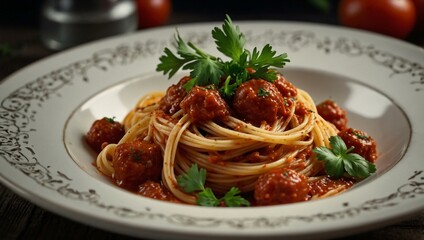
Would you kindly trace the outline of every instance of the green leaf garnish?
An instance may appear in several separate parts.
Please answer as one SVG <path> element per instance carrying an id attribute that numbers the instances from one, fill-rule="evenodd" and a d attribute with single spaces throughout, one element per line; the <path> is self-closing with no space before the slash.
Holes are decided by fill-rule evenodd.
<path id="1" fill-rule="evenodd" d="M 197 204 L 201 206 L 216 207 L 217 205 L 218 207 L 221 202 L 214 194 L 211 188 L 206 188 L 205 189 L 198 193 L 198 195 Z"/>
<path id="2" fill-rule="evenodd" d="M 243 206 L 248 206 L 251 204 L 247 200 L 240 196 L 237 195 L 240 194 L 240 190 L 238 188 L 234 187 L 233 187 L 224 195 L 223 200 L 224 201 L 226 206 L 229 207 L 233 207 Z"/>
<path id="3" fill-rule="evenodd" d="M 204 190 L 204 186 L 206 178 L 206 170 L 204 169 L 199 169 L 197 165 L 198 164 L 193 164 L 191 168 L 187 171 L 187 173 L 180 175 L 177 179 L 178 185 L 184 189 L 187 193 L 191 193 L 196 191 L 200 191 Z"/>
<path id="4" fill-rule="evenodd" d="M 236 28 L 232 23 L 232 21 L 228 15 L 222 27 L 222 30 L 216 27 L 212 30 L 212 35 L 215 40 L 216 45 L 218 50 L 225 55 L 231 58 L 233 61 L 238 62 L 240 58 L 244 51 L 245 37 L 241 32 L 238 26 Z"/>
<path id="5" fill-rule="evenodd" d="M 242 83 L 251 79 L 256 79 L 260 78 L 272 82 L 277 79 L 277 74 L 271 67 L 278 68 L 282 68 L 289 60 L 286 53 L 278 55 L 276 53 L 269 44 L 265 45 L 260 52 L 257 48 L 254 48 L 252 53 L 245 48 L 245 44 L 246 40 L 244 35 L 240 30 L 238 26 L 234 26 L 230 17 L 227 15 L 221 28 L 215 27 L 212 31 L 212 36 L 216 44 L 218 50 L 223 54 L 231 59 L 230 61 L 224 61 L 220 58 L 206 53 L 190 42 L 187 43 L 182 39 L 177 31 L 175 38 L 177 45 L 177 54 L 172 53 L 170 49 L 165 48 L 164 53 L 160 58 L 160 62 L 157 66 L 156 70 L 162 72 L 170 78 L 180 69 L 186 70 L 190 70 L 190 76 L 192 79 L 185 84 L 184 88 L 188 91 L 195 86 L 204 86 L 213 84 L 224 97 L 231 97 Z M 249 67 L 252 71 L 246 71 Z M 220 79 L 226 79 L 224 83 Z"/>
<path id="6" fill-rule="evenodd" d="M 256 46 L 254 49 L 249 63 L 251 68 L 252 67 L 256 69 L 259 69 L 263 67 L 267 67 L 274 66 L 282 67 L 286 64 L 285 63 L 289 61 L 287 58 L 287 54 L 286 53 L 276 56 L 276 51 L 272 50 L 272 47 L 268 44 L 263 47 L 262 52 L 258 52 Z"/>
<path id="7" fill-rule="evenodd" d="M 356 131 L 354 131 L 353 134 L 360 139 L 364 140 L 368 140 L 370 137 L 366 135 L 364 135 Z"/>
<path id="8" fill-rule="evenodd" d="M 117 117 L 111 117 L 113 118 L 108 117 L 104 117 L 104 119 L 108 122 L 112 124 L 115 123 L 115 118 Z"/>
<path id="9" fill-rule="evenodd" d="M 349 153 L 354 149 L 352 147 L 348 149 L 343 139 L 339 136 L 331 136 L 329 139 L 331 148 L 323 147 L 317 147 L 312 150 L 317 154 L 318 160 L 324 161 L 325 169 L 328 175 L 333 176 L 331 177 L 339 178 L 343 176 L 345 172 L 349 175 L 356 178 L 365 178 L 369 176 L 377 170 L 374 164 L 368 161 L 358 154 L 354 153 Z"/>
<path id="10" fill-rule="evenodd" d="M 133 148 L 135 147 L 130 147 L 130 150 L 132 158 L 133 159 L 137 161 L 141 161 L 142 159 L 142 150 L 138 149 Z"/>
<path id="11" fill-rule="evenodd" d="M 264 89 L 263 88 L 259 88 L 258 91 L 258 96 L 261 97 L 265 97 L 270 95 L 270 93 Z"/>
<path id="12" fill-rule="evenodd" d="M 239 188 L 233 187 L 221 198 L 217 198 L 213 192 L 211 188 L 205 187 L 206 174 L 206 170 L 202 168 L 200 170 L 197 165 L 198 164 L 193 164 L 189 170 L 185 173 L 178 176 L 177 181 L 178 185 L 188 193 L 193 193 L 197 192 L 198 197 L 197 200 L 197 204 L 201 206 L 209 206 L 213 207 L 218 206 L 223 202 L 228 207 L 250 206 L 250 202 L 238 195 L 240 193 Z"/>
<path id="13" fill-rule="evenodd" d="M 166 54 L 160 57 L 160 59 L 161 63 L 157 66 L 157 71 L 163 71 L 165 75 L 166 74 L 170 74 L 167 76 L 170 78 L 187 62 L 183 59 L 181 59 L 174 55 L 170 49 L 166 48 L 165 47 L 164 53 Z"/>

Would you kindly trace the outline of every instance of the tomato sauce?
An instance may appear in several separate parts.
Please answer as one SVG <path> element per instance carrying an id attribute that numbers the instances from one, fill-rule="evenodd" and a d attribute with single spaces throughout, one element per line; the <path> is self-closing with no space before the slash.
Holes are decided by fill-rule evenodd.
<path id="1" fill-rule="evenodd" d="M 181 201 L 177 198 L 162 184 L 158 182 L 148 180 L 148 181 L 145 182 L 139 185 L 137 193 L 143 196 L 154 199 L 171 202 L 177 203 L 181 203 Z"/>
<path id="2" fill-rule="evenodd" d="M 297 95 L 297 90 L 295 86 L 290 82 L 285 79 L 282 75 L 278 74 L 277 75 L 277 80 L 274 81 L 274 83 L 277 88 L 283 97 L 290 98 L 296 97 Z"/>
<path id="3" fill-rule="evenodd" d="M 344 178 L 334 179 L 327 177 L 322 177 L 324 178 L 320 178 L 318 181 L 310 182 L 309 185 L 310 191 L 310 195 L 323 195 L 334 189 L 342 187 L 345 189 L 347 189 L 353 185 L 354 181 L 350 179 Z"/>

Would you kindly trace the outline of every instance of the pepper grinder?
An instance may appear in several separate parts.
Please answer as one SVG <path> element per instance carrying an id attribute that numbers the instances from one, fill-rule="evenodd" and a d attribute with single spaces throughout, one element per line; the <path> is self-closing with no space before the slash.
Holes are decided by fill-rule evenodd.
<path id="1" fill-rule="evenodd" d="M 101 38 L 133 31 L 137 30 L 137 13 L 136 6 L 133 0 L 45 0 L 42 7 L 41 12 L 40 31 L 41 39 L 48 48 L 55 50 L 62 50 L 86 42 Z"/>

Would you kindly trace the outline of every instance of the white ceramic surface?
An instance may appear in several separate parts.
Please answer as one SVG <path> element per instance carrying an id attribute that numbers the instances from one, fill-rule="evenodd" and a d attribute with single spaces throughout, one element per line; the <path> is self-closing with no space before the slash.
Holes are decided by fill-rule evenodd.
<path id="1" fill-rule="evenodd" d="M 378 172 L 345 193 L 326 199 L 278 206 L 243 208 L 211 208 L 180 205 L 148 199 L 119 189 L 97 172 L 92 163 L 95 156 L 86 146 L 82 138 L 94 120 L 104 116 L 114 116 L 120 120 L 144 92 L 164 89 L 184 74 L 183 72 L 171 80 L 154 71 L 165 46 L 171 47 L 176 27 L 165 27 L 107 39 L 84 45 L 49 57 L 27 67 L 5 79 L 0 86 L 0 179 L 4 184 L 23 197 L 46 209 L 84 223 L 111 231 L 142 237 L 195 239 L 199 237 L 205 239 L 223 237 L 234 239 L 286 237 L 296 239 L 308 237 L 321 238 L 347 235 L 386 225 L 424 210 L 424 109 L 424 53 L 422 49 L 398 40 L 364 32 L 313 24 L 262 21 L 258 22 L 236 22 L 246 35 L 249 49 L 269 43 L 280 53 L 287 52 L 291 61 L 283 71 L 286 78 L 310 93 L 317 103 L 331 97 L 348 111 L 349 125 L 366 131 L 376 139 L 381 154 L 377 164 Z M 212 53 L 217 54 L 210 32 L 220 22 L 177 26 L 183 38 L 192 42 Z"/>

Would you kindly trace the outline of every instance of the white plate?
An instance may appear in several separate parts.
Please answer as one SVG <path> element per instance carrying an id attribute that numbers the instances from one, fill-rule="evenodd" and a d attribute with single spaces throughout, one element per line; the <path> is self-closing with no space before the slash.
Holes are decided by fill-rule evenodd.
<path id="1" fill-rule="evenodd" d="M 169 81 L 155 70 L 164 47 L 172 44 L 175 27 L 168 27 L 149 30 L 87 44 L 42 60 L 23 69 L 2 82 L 0 90 L 0 157 L 1 181 L 18 194 L 46 209 L 87 224 L 108 230 L 141 237 L 170 238 L 208 238 L 225 237 L 236 239 L 278 237 L 293 238 L 343 236 L 389 224 L 421 211 L 424 207 L 424 123 L 424 54 L 423 50 L 401 41 L 363 32 L 321 25 L 281 22 L 239 22 L 240 29 L 247 35 L 249 49 L 269 43 L 280 52 L 287 52 L 291 61 L 282 73 L 296 85 L 310 92 L 317 102 L 330 97 L 347 109 L 350 126 L 365 130 L 377 140 L 381 155 L 377 164 L 378 172 L 347 192 L 328 199 L 278 206 L 228 209 L 178 205 L 145 198 L 118 188 L 97 173 L 92 164 L 94 157 L 84 144 L 83 137 L 93 120 L 105 116 L 116 116 L 119 120 L 134 105 L 137 98 L 148 90 L 163 90 L 179 77 Z M 217 53 L 209 31 L 222 23 L 179 25 L 180 35 L 216 55 Z"/>

